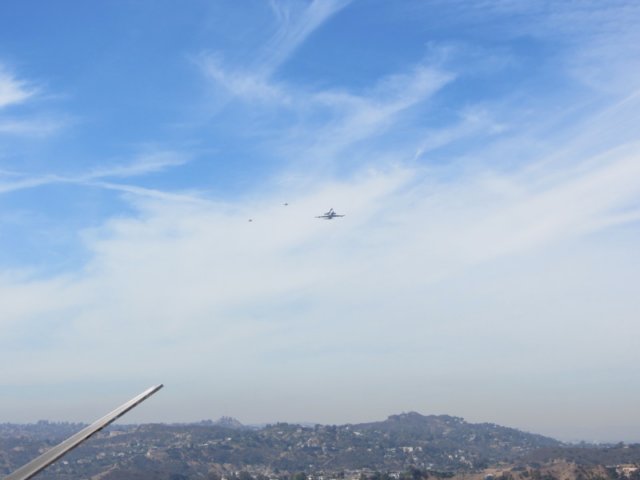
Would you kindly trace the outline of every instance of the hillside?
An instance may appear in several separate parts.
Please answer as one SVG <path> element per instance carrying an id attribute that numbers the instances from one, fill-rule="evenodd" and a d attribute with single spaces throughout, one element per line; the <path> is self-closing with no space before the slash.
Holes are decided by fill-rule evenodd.
<path id="1" fill-rule="evenodd" d="M 212 471 L 223 472 L 244 469 L 257 472 L 339 471 L 365 469 L 385 471 L 402 471 L 411 468 L 444 470 L 477 469 L 499 462 L 510 462 L 538 448 L 561 446 L 560 441 L 491 424 L 473 424 L 452 416 L 424 416 L 413 412 L 391 416 L 384 421 L 364 424 L 304 426 L 280 423 L 257 429 L 244 428 L 235 420 L 226 418 L 222 421 L 185 425 L 150 425 L 115 427 L 84 445 L 50 470 L 59 478 L 77 473 L 94 474 L 107 470 L 115 464 L 122 469 L 158 471 L 168 470 L 202 477 Z M 6 472 L 60 437 L 55 424 L 44 424 L 35 427 L 2 426 L 2 471 Z M 65 431 L 70 427 L 62 424 Z"/>

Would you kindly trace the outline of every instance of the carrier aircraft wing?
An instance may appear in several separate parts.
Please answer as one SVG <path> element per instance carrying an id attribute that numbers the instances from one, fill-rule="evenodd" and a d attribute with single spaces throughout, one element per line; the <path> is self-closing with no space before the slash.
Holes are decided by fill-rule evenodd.
<path id="1" fill-rule="evenodd" d="M 80 431 L 7 476 L 2 480 L 26 480 L 32 477 L 41 471 L 93 435 L 107 426 L 145 400 L 162 388 L 162 384 L 150 388 L 140 394 Z"/>

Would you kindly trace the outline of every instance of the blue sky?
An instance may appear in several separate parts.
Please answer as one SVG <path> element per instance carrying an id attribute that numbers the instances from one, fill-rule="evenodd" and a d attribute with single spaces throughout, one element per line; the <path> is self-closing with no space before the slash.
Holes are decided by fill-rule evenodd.
<path id="1" fill-rule="evenodd" d="M 640 440 L 638 369 L 640 150 L 637 125 L 640 118 L 640 6 L 631 1 L 583 2 L 315 0 L 69 2 L 5 1 L 0 9 L 0 281 L 1 421 L 87 420 L 152 384 L 164 382 L 168 387 L 129 421 L 187 421 L 231 415 L 244 422 L 305 421 L 328 423 L 370 421 L 403 411 L 460 415 L 471 421 L 489 421 L 567 439 Z M 313 218 L 332 207 L 347 216 L 331 223 Z"/>

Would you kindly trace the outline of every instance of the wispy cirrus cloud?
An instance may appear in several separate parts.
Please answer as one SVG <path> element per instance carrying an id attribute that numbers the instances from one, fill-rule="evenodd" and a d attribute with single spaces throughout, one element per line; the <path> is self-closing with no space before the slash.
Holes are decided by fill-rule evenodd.
<path id="1" fill-rule="evenodd" d="M 197 62 L 206 77 L 213 81 L 227 92 L 230 96 L 246 101 L 253 101 L 283 103 L 288 103 L 288 96 L 283 89 L 272 83 L 262 72 L 240 71 L 231 70 L 223 66 L 223 62 L 219 55 L 205 54 L 198 58 Z"/>
<path id="2" fill-rule="evenodd" d="M 0 64 L 0 109 L 13 105 L 21 104 L 36 95 L 37 89 L 30 85 L 25 81 L 19 79 Z"/>
<path id="3" fill-rule="evenodd" d="M 612 94 L 635 89 L 638 83 L 638 68 L 629 68 L 630 64 L 638 65 L 640 61 L 640 35 L 636 26 L 640 20 L 640 8 L 636 2 L 625 0 L 615 0 L 603 3 L 596 0 L 586 0 L 578 4 L 553 2 L 546 0 L 529 4 L 510 0 L 473 2 L 438 0 L 434 3 L 410 2 L 403 6 L 410 12 L 425 12 L 437 5 L 447 5 L 447 14 L 438 20 L 443 25 L 460 24 L 481 26 L 490 18 L 502 38 L 520 38 L 524 35 L 544 42 L 553 41 L 554 49 L 549 58 L 556 69 L 569 74 L 580 83 L 588 87 Z M 601 68 L 604 63 L 608 68 Z"/>
<path id="4" fill-rule="evenodd" d="M 57 133 L 69 125 L 70 121 L 68 117 L 56 116 L 39 112 L 33 112 L 17 114 L 14 109 L 18 107 L 32 106 L 41 92 L 40 88 L 36 86 L 34 82 L 22 79 L 0 63 L 0 135 L 15 137 L 24 137 L 31 138 L 48 137 Z"/>
<path id="5" fill-rule="evenodd" d="M 406 71 L 387 75 L 373 81 L 372 85 L 357 92 L 336 88 L 316 91 L 283 82 L 278 83 L 267 78 L 258 76 L 242 75 L 224 69 L 216 57 L 201 57 L 201 66 L 208 76 L 234 94 L 236 99 L 243 101 L 246 108 L 263 112 L 268 116 L 270 111 L 278 112 L 279 117 L 276 121 L 282 123 L 283 118 L 287 119 L 278 133 L 278 141 L 271 144 L 270 148 L 276 149 L 279 155 L 295 160 L 304 158 L 313 163 L 320 162 L 326 166 L 338 159 L 337 155 L 346 149 L 374 135 L 383 133 L 413 108 L 426 102 L 444 87 L 456 78 L 456 74 L 426 62 L 419 63 Z M 306 169 L 310 162 L 302 162 Z"/>
<path id="6" fill-rule="evenodd" d="M 276 23 L 275 32 L 266 44 L 258 47 L 254 59 L 245 66 L 227 66 L 219 53 L 209 53 L 199 56 L 196 61 L 205 75 L 227 90 L 231 96 L 250 101 L 275 101 L 287 103 L 289 97 L 285 91 L 270 81 L 272 75 L 300 46 L 307 38 L 325 22 L 349 4 L 353 0 L 313 0 L 304 3 L 291 0 L 270 0 L 269 4 L 273 12 Z"/>
<path id="7" fill-rule="evenodd" d="M 0 134 L 25 137 L 44 137 L 52 135 L 58 132 L 62 129 L 68 126 L 69 122 L 63 119 L 52 119 L 32 118 L 27 120 L 23 119 L 9 118 L 4 119 L 0 117 Z"/>
<path id="8" fill-rule="evenodd" d="M 306 108 L 328 109 L 328 119 L 322 124 L 309 125 L 306 131 L 310 134 L 306 137 L 296 130 L 291 137 L 288 149 L 295 145 L 292 155 L 311 155 L 317 160 L 323 158 L 329 162 L 337 160 L 336 156 L 347 148 L 384 131 L 399 121 L 399 117 L 412 108 L 426 101 L 456 77 L 452 74 L 439 69 L 421 65 L 404 74 L 393 74 L 382 79 L 369 91 L 361 95 L 337 91 L 318 92 L 306 99 Z"/>
<path id="9" fill-rule="evenodd" d="M 165 170 L 183 165 L 190 159 L 187 155 L 171 151 L 157 151 L 151 153 L 143 154 L 136 157 L 129 164 L 114 164 L 110 166 L 74 174 L 53 173 L 34 175 L 26 175 L 13 171 L 6 175 L 4 181 L 0 181 L 0 193 L 6 193 L 43 186 L 50 184 L 72 184 L 126 191 L 130 193 L 137 192 L 146 195 L 160 196 L 160 192 L 156 192 L 152 189 L 123 185 L 119 186 L 114 182 L 101 182 L 111 178 L 129 178 L 143 176 L 148 174 L 161 172 Z M 172 198 L 179 198 L 177 196 L 167 195 Z"/>
<path id="10" fill-rule="evenodd" d="M 41 175 L 25 177 L 25 176 L 18 174 L 14 174 L 8 179 L 0 180 L 0 194 L 13 192 L 38 187 L 45 185 L 64 181 L 62 178 L 55 175 Z"/>
<path id="11" fill-rule="evenodd" d="M 308 5 L 304 6 L 299 2 L 292 0 L 270 0 L 269 4 L 277 20 L 277 31 L 264 48 L 260 59 L 257 64 L 258 71 L 263 75 L 268 76 L 293 54 L 296 50 L 305 40 L 311 34 L 330 18 L 351 3 L 353 0 L 312 0 Z"/>
<path id="12" fill-rule="evenodd" d="M 144 199 L 155 199 L 170 202 L 194 204 L 207 204 L 207 199 L 197 192 L 173 192 L 130 184 L 123 183 L 119 183 L 97 180 L 84 180 L 79 184 L 89 187 L 94 187 L 117 192 L 128 195 L 131 199 L 132 203 L 144 202 Z"/>
<path id="13" fill-rule="evenodd" d="M 171 151 L 162 150 L 136 156 L 130 163 L 121 165 L 116 164 L 106 167 L 102 167 L 85 174 L 78 176 L 78 178 L 85 179 L 93 179 L 115 177 L 130 177 L 160 172 L 167 169 L 183 165 L 189 161 L 188 155 L 182 153 Z"/>

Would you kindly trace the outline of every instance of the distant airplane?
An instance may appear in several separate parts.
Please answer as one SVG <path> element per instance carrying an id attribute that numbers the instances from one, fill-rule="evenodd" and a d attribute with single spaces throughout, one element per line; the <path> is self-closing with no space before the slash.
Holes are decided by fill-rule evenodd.
<path id="1" fill-rule="evenodd" d="M 145 391 L 80 431 L 44 453 L 38 457 L 7 476 L 2 480 L 25 480 L 29 479 L 38 473 L 86 440 L 93 435 L 104 428 L 161 389 L 164 386 L 161 384 L 150 388 Z"/>
<path id="2" fill-rule="evenodd" d="M 285 202 L 284 204 L 283 202 L 283 206 L 288 206 L 289 204 Z"/>
<path id="3" fill-rule="evenodd" d="M 334 218 L 340 217 L 344 217 L 346 215 L 340 215 L 336 214 L 336 213 L 332 207 L 329 211 L 320 216 L 316 216 L 315 218 L 320 218 L 330 220 Z"/>

